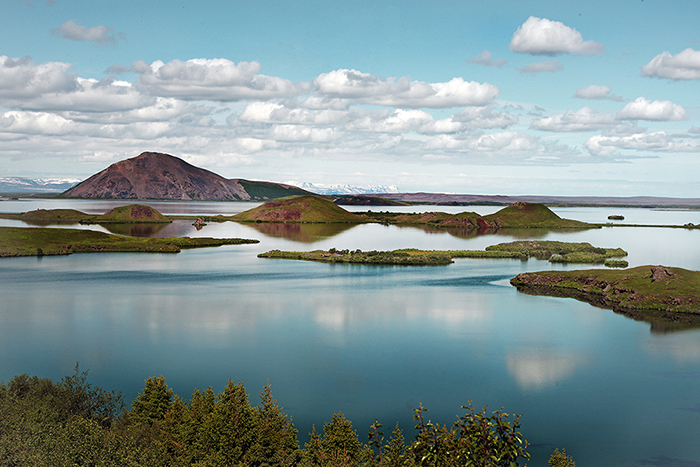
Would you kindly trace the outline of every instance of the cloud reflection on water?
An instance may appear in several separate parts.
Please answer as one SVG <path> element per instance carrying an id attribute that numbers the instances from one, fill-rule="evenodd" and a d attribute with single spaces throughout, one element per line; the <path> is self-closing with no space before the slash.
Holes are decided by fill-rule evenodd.
<path id="1" fill-rule="evenodd" d="M 555 385 L 561 382 L 573 374 L 576 367 L 582 363 L 582 359 L 574 355 L 553 355 L 550 353 L 524 353 L 522 354 L 510 354 L 506 355 L 506 365 L 509 372 L 516 380 L 521 389 L 528 391 L 540 391 L 544 389 Z"/>

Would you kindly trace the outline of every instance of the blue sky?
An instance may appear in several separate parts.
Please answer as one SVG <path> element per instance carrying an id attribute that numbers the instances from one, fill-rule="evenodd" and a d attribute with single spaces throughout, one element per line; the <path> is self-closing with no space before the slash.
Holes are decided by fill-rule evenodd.
<path id="1" fill-rule="evenodd" d="M 700 197 L 700 30 L 697 26 L 700 4 L 696 1 L 635 1 L 355 2 L 241 2 L 4 0 L 0 20 L 0 176 L 85 178 L 117 161 L 148 151 L 167 152 L 228 177 L 302 183 L 398 186 L 399 190 L 485 194 L 587 195 Z"/>

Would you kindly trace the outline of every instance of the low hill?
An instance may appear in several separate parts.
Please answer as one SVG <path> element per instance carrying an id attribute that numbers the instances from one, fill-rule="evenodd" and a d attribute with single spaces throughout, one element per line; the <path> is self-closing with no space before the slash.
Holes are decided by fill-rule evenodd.
<path id="1" fill-rule="evenodd" d="M 589 227 L 586 223 L 572 220 L 562 219 L 543 204 L 535 203 L 517 202 L 493 214 L 487 215 L 482 218 L 484 224 L 480 227 L 497 228 L 585 228 Z"/>
<path id="2" fill-rule="evenodd" d="M 263 201 L 293 195 L 305 195 L 310 193 L 294 186 L 267 182 L 252 181 L 240 179 L 227 179 L 213 172 L 192 165 L 179 158 L 166 154 L 150 152 L 145 152 L 138 156 L 115 163 L 63 193 L 62 197 L 73 198 L 137 199 L 225 200 L 238 200 Z"/>
<path id="3" fill-rule="evenodd" d="M 72 209 L 52 209 L 50 210 L 42 209 L 35 210 L 20 214 L 17 218 L 24 221 L 43 221 L 66 222 L 78 222 L 83 219 L 87 218 L 92 216 L 82 212 Z"/>
<path id="4" fill-rule="evenodd" d="M 172 221 L 153 208 L 148 206 L 134 204 L 132 205 L 122 206 L 114 208 L 99 216 L 95 216 L 91 221 L 95 223 L 168 223 Z"/>
<path id="5" fill-rule="evenodd" d="M 151 207 L 137 204 L 133 204 L 114 208 L 101 215 L 88 214 L 83 212 L 72 209 L 40 209 L 23 213 L 0 213 L 0 218 L 14 219 L 23 221 L 31 224 L 42 225 L 54 223 L 59 223 L 104 224 L 111 223 L 127 224 L 136 223 L 171 223 L 171 219 Z"/>
<path id="6" fill-rule="evenodd" d="M 493 214 L 482 216 L 473 212 L 464 212 L 456 214 L 450 214 L 442 212 L 431 212 L 407 214 L 403 213 L 369 212 L 360 215 L 368 221 L 394 224 L 419 225 L 432 225 L 437 227 L 452 228 L 497 230 L 503 228 L 533 228 L 556 229 L 582 229 L 598 227 L 583 222 L 563 219 L 558 216 L 547 207 L 541 204 L 517 202 Z"/>
<path id="7" fill-rule="evenodd" d="M 242 222 L 269 222 L 292 223 L 360 223 L 364 222 L 361 218 L 341 208 L 330 201 L 316 196 L 299 196 L 271 201 L 252 209 L 233 216 L 231 220 Z"/>

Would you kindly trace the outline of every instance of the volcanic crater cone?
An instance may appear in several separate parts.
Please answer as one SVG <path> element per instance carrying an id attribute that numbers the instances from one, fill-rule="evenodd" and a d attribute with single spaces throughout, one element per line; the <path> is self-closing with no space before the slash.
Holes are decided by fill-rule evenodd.
<path id="1" fill-rule="evenodd" d="M 177 157 L 162 153 L 144 152 L 138 156 L 115 163 L 63 193 L 63 197 L 76 198 L 134 199 L 227 200 L 241 200 L 262 201 L 286 196 L 308 194 L 305 190 L 292 186 L 269 182 L 251 181 L 240 179 L 227 179 L 211 171 L 194 166 Z"/>

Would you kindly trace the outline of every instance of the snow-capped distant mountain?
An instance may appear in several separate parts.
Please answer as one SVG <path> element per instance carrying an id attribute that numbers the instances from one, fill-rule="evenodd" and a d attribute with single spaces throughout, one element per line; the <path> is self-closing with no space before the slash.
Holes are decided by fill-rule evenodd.
<path id="1" fill-rule="evenodd" d="M 332 185 L 320 184 L 315 184 L 304 182 L 300 182 L 290 181 L 285 184 L 292 185 L 317 194 L 328 195 L 368 194 L 385 193 L 400 193 L 398 186 L 381 186 L 377 185 L 367 186 L 354 186 L 346 184 L 336 184 Z"/>
<path id="2" fill-rule="evenodd" d="M 75 179 L 49 178 L 41 179 L 31 179 L 20 177 L 0 177 L 0 192 L 14 193 L 31 192 L 59 193 L 71 188 L 81 180 Z"/>

